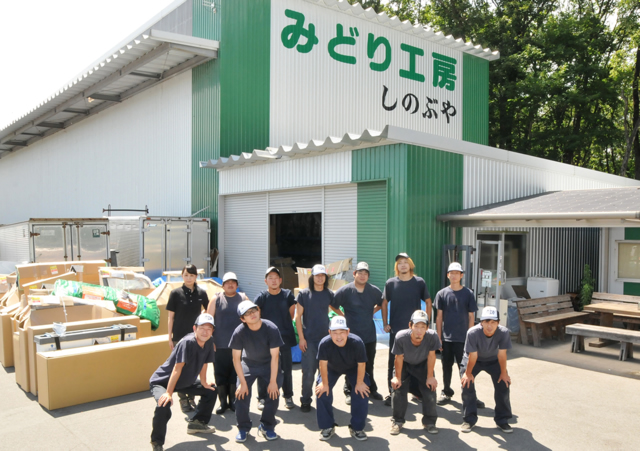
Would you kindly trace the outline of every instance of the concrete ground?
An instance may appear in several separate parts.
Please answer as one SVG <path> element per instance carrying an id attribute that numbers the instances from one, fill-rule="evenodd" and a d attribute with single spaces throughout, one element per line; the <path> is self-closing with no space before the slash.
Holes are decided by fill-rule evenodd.
<path id="1" fill-rule="evenodd" d="M 421 427 L 420 405 L 410 401 L 405 427 L 400 435 L 392 437 L 389 433 L 391 409 L 379 401 L 371 402 L 367 427 L 368 441 L 359 443 L 348 434 L 349 413 L 341 389 L 334 391 L 337 434 L 328 442 L 320 442 L 314 409 L 305 415 L 297 408 L 291 411 L 281 408 L 278 413 L 280 423 L 276 429 L 281 439 L 269 443 L 253 429 L 245 444 L 235 444 L 235 415 L 229 411 L 223 416 L 214 415 L 210 423 L 217 428 L 217 433 L 206 436 L 187 435 L 183 414 L 174 406 L 165 445 L 166 450 L 288 450 L 340 448 L 346 450 L 426 449 L 433 450 L 497 449 L 518 450 L 640 450 L 640 439 L 637 426 L 640 403 L 640 366 L 637 360 L 617 361 L 618 345 L 598 349 L 587 347 L 585 354 L 571 354 L 569 342 L 544 341 L 542 349 L 516 344 L 509 354 L 508 368 L 513 382 L 511 393 L 513 434 L 506 435 L 497 430 L 493 421 L 493 401 L 491 380 L 485 372 L 476 378 L 478 395 L 488 406 L 480 411 L 478 424 L 471 433 L 463 434 L 459 429 L 462 422 L 459 389 L 450 404 L 438 408 L 440 433 L 428 436 Z M 24 393 L 16 384 L 12 368 L 0 370 L 0 450 L 32 449 L 81 450 L 148 449 L 154 400 L 147 392 L 57 410 L 49 412 L 40 406 L 32 395 Z M 385 387 L 387 349 L 378 349 L 374 374 L 380 386 Z M 301 372 L 299 364 L 294 366 L 294 400 L 298 404 Z M 256 427 L 259 417 L 255 401 L 252 405 L 252 418 Z M 436 377 L 441 384 L 441 364 L 436 362 Z M 636 357 L 640 357 L 640 346 L 635 346 Z"/>

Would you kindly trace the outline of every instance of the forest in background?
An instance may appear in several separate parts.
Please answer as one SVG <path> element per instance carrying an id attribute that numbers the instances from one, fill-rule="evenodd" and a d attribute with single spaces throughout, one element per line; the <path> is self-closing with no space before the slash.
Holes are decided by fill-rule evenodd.
<path id="1" fill-rule="evenodd" d="M 359 0 L 348 1 L 410 21 L 500 52 L 500 59 L 490 63 L 489 145 L 508 150 L 614 174 L 640 179 L 640 0 Z"/>

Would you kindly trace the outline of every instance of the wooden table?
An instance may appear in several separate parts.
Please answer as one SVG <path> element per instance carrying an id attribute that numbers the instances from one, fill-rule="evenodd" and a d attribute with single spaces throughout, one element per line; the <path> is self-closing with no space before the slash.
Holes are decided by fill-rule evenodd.
<path id="1" fill-rule="evenodd" d="M 590 304 L 584 307 L 584 311 L 600 313 L 600 325 L 606 327 L 612 327 L 614 315 L 624 315 L 638 317 L 640 318 L 640 310 L 637 304 L 631 304 L 598 303 L 594 304 Z M 602 347 L 612 343 L 610 340 L 600 340 L 599 342 L 591 343 L 588 346 L 597 347 Z"/>

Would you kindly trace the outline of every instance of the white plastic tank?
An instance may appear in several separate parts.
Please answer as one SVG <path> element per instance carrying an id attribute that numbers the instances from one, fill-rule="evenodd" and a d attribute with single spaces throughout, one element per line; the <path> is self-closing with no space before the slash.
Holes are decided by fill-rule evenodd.
<path id="1" fill-rule="evenodd" d="M 531 277 L 527 279 L 527 290 L 532 299 L 548 297 L 558 296 L 559 290 L 559 280 L 550 278 L 538 277 Z"/>

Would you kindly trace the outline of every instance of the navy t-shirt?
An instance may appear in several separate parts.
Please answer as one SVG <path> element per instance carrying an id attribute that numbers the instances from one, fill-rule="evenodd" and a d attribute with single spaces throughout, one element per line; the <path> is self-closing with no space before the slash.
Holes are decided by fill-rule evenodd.
<path id="1" fill-rule="evenodd" d="M 263 319 L 260 329 L 253 331 L 244 323 L 237 327 L 232 335 L 229 347 L 235 350 L 242 350 L 242 362 L 249 367 L 262 367 L 271 363 L 271 349 L 278 348 L 284 345 L 279 331 L 276 325 L 270 321 Z"/>
<path id="2" fill-rule="evenodd" d="M 205 342 L 204 347 L 200 347 L 193 332 L 181 339 L 176 345 L 167 360 L 154 373 L 150 379 L 150 385 L 160 385 L 166 388 L 173 370 L 176 363 L 185 363 L 175 388 L 178 389 L 187 388 L 195 383 L 205 363 L 213 363 L 215 354 L 214 351 L 212 338 Z"/>
<path id="3" fill-rule="evenodd" d="M 504 350 L 511 349 L 512 346 L 509 329 L 503 326 L 499 325 L 496 331 L 492 337 L 488 337 L 485 335 L 481 324 L 478 324 L 468 330 L 464 350 L 465 354 L 464 356 L 466 359 L 471 352 L 478 352 L 477 361 L 492 361 L 497 360 L 498 350 Z"/>
<path id="4" fill-rule="evenodd" d="M 236 293 L 233 297 L 228 297 L 221 292 L 220 295 L 216 297 L 215 302 L 216 307 L 214 317 L 216 328 L 214 336 L 214 342 L 217 349 L 221 349 L 230 348 L 229 343 L 232 335 L 236 328 L 242 323 L 237 312 L 237 307 L 244 299 L 241 295 Z"/>
<path id="5" fill-rule="evenodd" d="M 255 298 L 254 302 L 261 310 L 261 317 L 274 323 L 280 331 L 283 342 L 288 346 L 294 347 L 297 343 L 289 308 L 297 303 L 291 291 L 287 289 L 282 289 L 277 295 L 270 294 L 268 290 L 263 291 Z"/>
<path id="6" fill-rule="evenodd" d="M 415 276 L 407 281 L 402 281 L 397 277 L 390 278 L 386 283 L 383 298 L 387 300 L 390 304 L 390 317 L 389 324 L 394 334 L 408 327 L 412 314 L 417 310 L 421 310 L 421 300 L 430 299 L 430 295 L 425 282 L 422 278 Z"/>
<path id="7" fill-rule="evenodd" d="M 183 285 L 171 291 L 166 307 L 167 311 L 174 312 L 173 330 L 168 332 L 172 335 L 173 341 L 178 341 L 186 335 L 193 332 L 193 326 L 198 316 L 202 313 L 202 309 L 207 309 L 209 301 L 206 291 L 195 283 L 193 291 Z"/>
<path id="8" fill-rule="evenodd" d="M 350 331 L 361 338 L 364 343 L 370 343 L 377 341 L 375 326 L 373 319 L 373 308 L 382 304 L 382 293 L 379 288 L 368 283 L 366 284 L 362 293 L 359 293 L 353 281 L 337 290 L 335 294 L 336 304 L 344 309 L 344 312 Z"/>
<path id="9" fill-rule="evenodd" d="M 441 311 L 443 321 L 442 332 L 442 337 L 443 341 L 464 343 L 466 338 L 466 334 L 469 327 L 469 313 L 475 313 L 477 309 L 475 298 L 471 290 L 465 287 L 456 291 L 448 287 L 437 292 L 434 302 L 434 307 Z"/>
<path id="10" fill-rule="evenodd" d="M 320 341 L 318 349 L 317 359 L 320 361 L 328 361 L 328 368 L 340 374 L 345 374 L 357 369 L 358 363 L 366 363 L 367 359 L 366 350 L 363 341 L 356 335 L 349 333 L 345 347 L 339 347 L 332 341 L 331 336 L 327 336 Z"/>
<path id="11" fill-rule="evenodd" d="M 329 306 L 337 307 L 333 292 L 327 289 L 320 291 L 311 291 L 308 287 L 299 292 L 297 299 L 297 303 L 305 309 L 302 316 L 304 335 L 305 340 L 314 341 L 318 342 L 328 334 L 329 324 Z"/>

